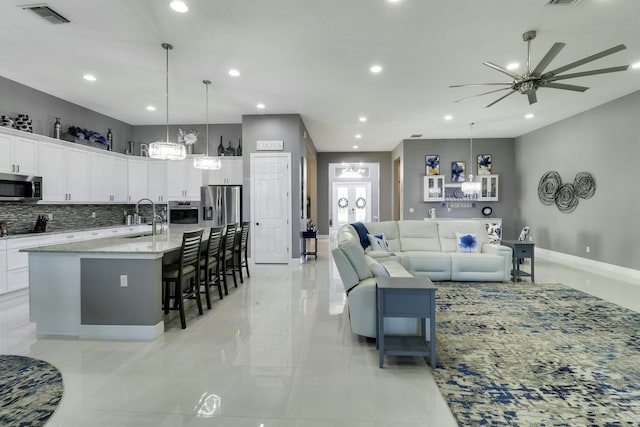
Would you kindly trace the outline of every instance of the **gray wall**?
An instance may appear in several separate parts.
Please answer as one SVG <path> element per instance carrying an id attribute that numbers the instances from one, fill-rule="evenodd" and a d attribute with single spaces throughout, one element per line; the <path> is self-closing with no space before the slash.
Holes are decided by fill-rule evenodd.
<path id="1" fill-rule="evenodd" d="M 209 124 L 209 155 L 213 156 L 217 154 L 217 149 L 220 143 L 222 136 L 223 147 L 227 148 L 230 142 L 234 149 L 238 148 L 239 140 L 242 136 L 242 124 Z M 166 125 L 148 125 L 144 126 L 133 126 L 132 139 L 134 146 L 133 155 L 140 155 L 140 144 L 144 143 L 148 144 L 152 142 L 166 139 Z M 193 130 L 199 132 L 198 139 L 193 148 L 193 154 L 206 154 L 206 124 L 199 124 L 183 125 L 177 124 L 169 126 L 169 136 L 171 141 L 177 142 L 178 138 L 178 129 L 181 128 L 185 132 Z"/>
<path id="2" fill-rule="evenodd" d="M 244 115 L 242 120 L 243 156 L 243 166 L 244 182 L 243 201 L 244 219 L 251 219 L 250 204 L 251 189 L 250 153 L 256 153 L 256 140 L 284 140 L 284 152 L 291 152 L 291 220 L 292 239 L 291 246 L 291 258 L 300 257 L 301 249 L 300 229 L 301 191 L 301 157 L 306 157 L 308 144 L 313 144 L 311 139 L 299 114 L 282 114 L 280 115 Z"/>
<path id="3" fill-rule="evenodd" d="M 318 218 L 317 222 L 319 234 L 329 234 L 329 202 L 330 194 L 328 173 L 329 173 L 329 163 L 355 163 L 359 162 L 368 163 L 379 163 L 380 184 L 379 191 L 379 221 L 384 221 L 391 220 L 392 210 L 392 166 L 390 152 L 319 152 L 317 167 L 318 208 L 317 212 Z"/>
<path id="4" fill-rule="evenodd" d="M 458 208 L 450 210 L 441 207 L 441 202 L 435 203 L 427 203 L 423 201 L 423 179 L 425 175 L 425 155 L 440 155 L 440 172 L 445 176 L 445 183 L 451 183 L 451 163 L 455 161 L 465 161 L 467 165 L 467 175 L 469 171 L 469 157 L 470 139 L 408 140 L 404 140 L 403 157 L 403 201 L 402 205 L 403 219 L 421 220 L 427 216 L 429 208 L 437 208 L 437 217 L 472 218 L 482 217 L 481 210 L 483 206 L 490 206 L 493 210 L 492 217 L 503 218 L 503 237 L 508 239 L 517 237 L 521 228 L 517 221 L 515 196 L 517 188 L 516 170 L 514 162 L 515 158 L 515 149 L 514 140 L 509 138 L 495 139 L 473 139 L 473 174 L 477 177 L 476 158 L 478 154 L 492 154 L 492 174 L 499 174 L 499 202 L 478 202 L 475 208 Z M 409 208 L 414 208 L 414 213 L 409 212 Z"/>
<path id="5" fill-rule="evenodd" d="M 516 139 L 516 166 L 518 173 L 518 203 L 521 222 L 531 226 L 531 234 L 538 247 L 640 270 L 640 246 L 637 242 L 639 236 L 634 219 L 640 207 L 638 192 L 632 188 L 635 182 L 635 166 L 640 154 L 638 139 L 640 132 L 640 91 L 520 137 Z M 560 173 L 563 182 L 572 182 L 577 172 L 586 171 L 593 174 L 597 182 L 597 189 L 593 198 L 587 200 L 581 199 L 575 211 L 568 214 L 562 213 L 554 206 L 544 206 L 537 197 L 537 189 L 540 178 L 547 171 L 556 171 Z M 586 246 L 590 246 L 591 252 L 586 253 Z"/>
<path id="6" fill-rule="evenodd" d="M 19 114 L 27 114 L 32 121 L 33 133 L 53 137 L 53 128 L 56 117 L 60 117 L 63 133 L 71 126 L 77 126 L 100 133 L 106 137 L 108 128 L 112 129 L 114 139 L 113 150 L 122 153 L 132 137 L 133 131 L 132 126 L 126 123 L 101 114 L 10 80 L 0 76 L 0 115 L 5 115 L 14 118 Z"/>

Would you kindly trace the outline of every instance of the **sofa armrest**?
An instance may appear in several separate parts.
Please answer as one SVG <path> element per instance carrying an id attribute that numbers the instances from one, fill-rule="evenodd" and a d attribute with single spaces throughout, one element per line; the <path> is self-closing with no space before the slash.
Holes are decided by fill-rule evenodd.
<path id="1" fill-rule="evenodd" d="M 510 260 L 512 257 L 512 252 L 511 248 L 503 245 L 491 243 L 483 243 L 481 253 L 496 255 L 501 255 L 508 258 Z"/>

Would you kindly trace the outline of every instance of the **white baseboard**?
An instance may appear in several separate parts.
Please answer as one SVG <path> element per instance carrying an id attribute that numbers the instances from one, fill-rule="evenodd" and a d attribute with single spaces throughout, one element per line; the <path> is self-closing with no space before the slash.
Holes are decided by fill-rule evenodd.
<path id="1" fill-rule="evenodd" d="M 153 340 L 164 334 L 164 322 L 161 321 L 155 325 L 144 326 L 124 325 L 80 325 L 79 337 L 83 339 L 102 339 L 125 340 Z"/>
<path id="2" fill-rule="evenodd" d="M 589 259 L 567 254 L 536 247 L 535 252 L 535 257 L 567 265 L 571 267 L 587 271 L 592 273 L 609 277 L 618 280 L 634 283 L 640 285 L 640 270 L 633 269 L 624 267 Z"/>

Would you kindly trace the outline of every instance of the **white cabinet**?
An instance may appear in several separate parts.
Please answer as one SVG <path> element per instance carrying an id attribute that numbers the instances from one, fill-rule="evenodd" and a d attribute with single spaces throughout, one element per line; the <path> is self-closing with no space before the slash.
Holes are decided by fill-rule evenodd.
<path id="1" fill-rule="evenodd" d="M 481 182 L 481 190 L 479 195 L 478 200 L 485 201 L 499 201 L 498 193 L 499 175 L 480 175 L 476 178 Z"/>
<path id="2" fill-rule="evenodd" d="M 49 245 L 55 243 L 55 235 L 47 235 L 49 236 L 28 237 L 11 239 L 7 240 L 6 259 L 6 291 L 9 292 L 29 287 L 28 253 L 19 251 L 24 248 Z"/>
<path id="3" fill-rule="evenodd" d="M 426 202 L 436 202 L 445 200 L 445 180 L 444 175 L 425 175 L 424 177 L 423 200 Z"/>
<path id="4" fill-rule="evenodd" d="M 91 160 L 90 180 L 91 186 L 91 201 L 100 202 L 127 202 L 127 163 L 126 159 L 110 155 L 91 153 Z"/>
<path id="5" fill-rule="evenodd" d="M 64 201 L 72 201 L 81 202 L 90 200 L 89 174 L 90 166 L 89 161 L 90 153 L 81 149 L 68 148 L 62 145 L 44 142 L 40 142 L 38 150 L 39 154 L 39 173 L 43 178 L 43 200 L 51 202 Z"/>
<path id="6" fill-rule="evenodd" d="M 0 168 L 0 172 L 5 173 L 12 173 L 24 175 L 38 175 L 38 154 L 37 150 L 38 142 L 32 139 L 5 134 L 0 134 Z"/>
<path id="7" fill-rule="evenodd" d="M 221 169 L 217 170 L 208 170 L 205 179 L 205 185 L 243 185 L 243 161 L 241 157 L 220 157 L 222 165 Z"/>
<path id="8" fill-rule="evenodd" d="M 7 292 L 6 257 L 6 241 L 0 241 L 0 295 Z"/>
<path id="9" fill-rule="evenodd" d="M 147 197 L 155 202 L 165 202 L 168 200 L 167 195 L 167 161 L 155 160 L 150 160 L 147 165 L 148 167 L 148 186 Z"/>
<path id="10" fill-rule="evenodd" d="M 168 180 L 168 196 L 170 200 L 200 200 L 200 189 L 203 184 L 203 170 L 194 168 L 192 157 L 181 161 L 169 161 L 167 170 Z"/>
<path id="11" fill-rule="evenodd" d="M 128 192 L 127 201 L 133 203 L 134 203 L 143 198 L 149 197 L 148 192 L 148 161 L 145 159 L 127 159 L 128 169 Z"/>

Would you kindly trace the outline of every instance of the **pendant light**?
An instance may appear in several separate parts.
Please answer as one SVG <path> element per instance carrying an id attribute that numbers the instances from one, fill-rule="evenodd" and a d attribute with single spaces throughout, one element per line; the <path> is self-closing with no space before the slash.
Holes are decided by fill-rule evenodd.
<path id="1" fill-rule="evenodd" d="M 208 91 L 211 81 L 207 80 L 203 80 L 206 90 L 205 89 L 206 103 L 206 156 L 199 156 L 194 158 L 193 164 L 195 168 L 200 169 L 217 170 L 222 168 L 221 159 L 216 157 L 210 157 L 208 152 L 209 146 L 209 119 L 208 114 L 209 100 Z"/>
<path id="2" fill-rule="evenodd" d="M 170 142 L 169 139 L 169 64 L 168 60 L 169 54 L 169 50 L 173 49 L 173 45 L 166 43 L 162 43 L 161 46 L 166 52 L 166 140 L 154 142 L 149 145 L 149 157 L 162 160 L 183 160 L 186 156 L 186 148 L 184 144 Z"/>
<path id="3" fill-rule="evenodd" d="M 474 182 L 474 178 L 472 173 L 473 163 L 473 144 L 472 129 L 474 124 L 472 121 L 470 124 L 470 154 L 469 169 L 468 180 L 461 185 L 461 189 L 466 198 L 477 198 L 480 193 L 481 189 L 481 182 Z"/>

